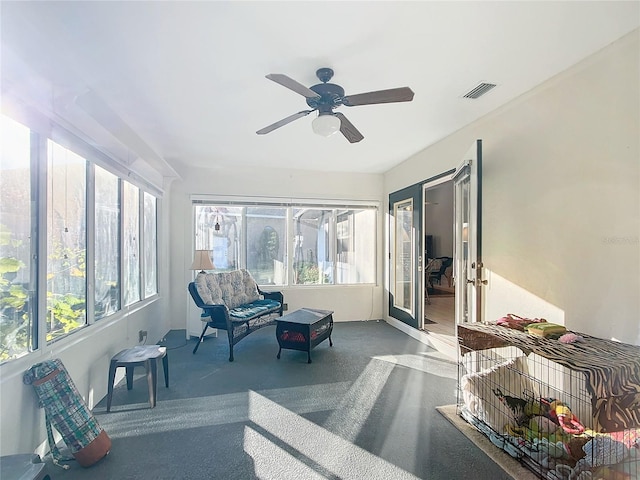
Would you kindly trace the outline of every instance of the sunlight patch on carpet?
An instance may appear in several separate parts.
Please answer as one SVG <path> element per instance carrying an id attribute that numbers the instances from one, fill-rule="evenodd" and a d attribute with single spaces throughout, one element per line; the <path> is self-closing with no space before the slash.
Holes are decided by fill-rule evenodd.
<path id="1" fill-rule="evenodd" d="M 271 401 L 258 393 L 249 391 L 249 417 L 251 421 L 290 448 L 295 450 L 307 460 L 314 463 L 339 478 L 345 480 L 405 480 L 418 480 L 418 477 L 346 440 L 333 433 Z M 272 461 L 272 459 L 254 457 L 254 461 Z"/>
<path id="2" fill-rule="evenodd" d="M 381 360 L 405 367 L 410 368 L 441 377 L 453 379 L 457 377 L 457 373 L 458 365 L 449 361 L 434 362 L 434 358 L 426 358 L 423 356 L 412 354 L 405 354 L 401 355 L 387 355 L 373 357 L 376 359 Z"/>

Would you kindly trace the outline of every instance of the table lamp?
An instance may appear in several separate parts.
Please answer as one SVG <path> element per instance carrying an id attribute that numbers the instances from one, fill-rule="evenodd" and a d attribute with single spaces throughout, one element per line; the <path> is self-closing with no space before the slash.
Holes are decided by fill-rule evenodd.
<path id="1" fill-rule="evenodd" d="M 209 250 L 195 250 L 194 259 L 192 264 L 190 268 L 192 270 L 202 270 L 198 273 L 205 273 L 205 270 L 214 270 L 215 268 L 214 264 L 212 263 Z"/>

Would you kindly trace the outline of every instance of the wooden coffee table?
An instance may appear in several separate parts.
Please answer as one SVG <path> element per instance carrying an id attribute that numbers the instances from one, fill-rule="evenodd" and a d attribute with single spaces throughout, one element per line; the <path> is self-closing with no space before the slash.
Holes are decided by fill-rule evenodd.
<path id="1" fill-rule="evenodd" d="M 283 316 L 276 319 L 276 336 L 280 347 L 277 356 L 280 359 L 282 348 L 308 352 L 308 363 L 312 363 L 310 352 L 313 348 L 328 338 L 331 347 L 332 343 L 331 336 L 333 325 L 332 311 L 320 310 L 307 308 L 303 308 Z"/>

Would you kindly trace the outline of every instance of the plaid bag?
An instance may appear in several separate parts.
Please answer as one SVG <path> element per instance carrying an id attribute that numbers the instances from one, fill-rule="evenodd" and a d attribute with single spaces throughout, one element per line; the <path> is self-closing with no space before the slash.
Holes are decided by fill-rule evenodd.
<path id="1" fill-rule="evenodd" d="M 83 400 L 62 362 L 58 358 L 33 365 L 23 376 L 23 383 L 34 387 L 38 396 L 40 407 L 44 408 L 48 441 L 51 451 L 54 464 L 59 465 L 59 461 L 70 459 L 63 457 L 55 443 L 52 430 L 52 425 L 59 432 L 75 458 L 83 466 L 89 466 L 107 454 L 111 446 L 110 440 Z"/>

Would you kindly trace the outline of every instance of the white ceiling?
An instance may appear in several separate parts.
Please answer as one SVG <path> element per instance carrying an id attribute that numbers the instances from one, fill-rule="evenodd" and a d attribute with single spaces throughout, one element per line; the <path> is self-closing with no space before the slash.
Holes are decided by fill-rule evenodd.
<path id="1" fill-rule="evenodd" d="M 419 151 L 522 94 L 640 26 L 640 2 L 593 1 L 407 2 L 310 2 L 233 1 L 167 2 L 0 2 L 2 53 L 2 97 L 28 97 L 33 104 L 94 138 L 96 145 L 125 161 L 140 156 L 169 176 L 191 165 L 228 168 L 264 166 L 328 171 L 383 172 Z M 339 108 L 366 138 L 352 145 L 340 134 L 324 139 L 311 131 L 312 113 L 264 136 L 255 131 L 306 108 L 305 98 L 265 78 L 267 73 L 283 73 L 307 86 L 318 83 L 315 70 L 327 66 L 336 71 L 332 82 L 343 86 L 347 95 L 409 85 L 416 94 L 412 102 Z M 460 97 L 481 82 L 497 83 L 497 87 L 476 101 Z"/>

